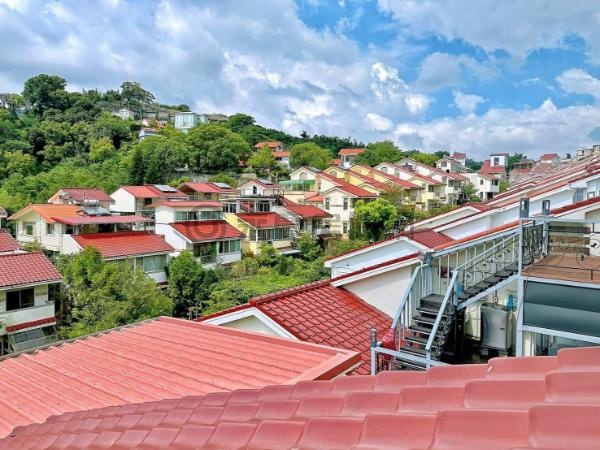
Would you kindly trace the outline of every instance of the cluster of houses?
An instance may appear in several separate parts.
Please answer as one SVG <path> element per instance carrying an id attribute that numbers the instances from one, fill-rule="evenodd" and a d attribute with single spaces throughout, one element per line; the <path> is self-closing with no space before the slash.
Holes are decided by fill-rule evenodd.
<path id="1" fill-rule="evenodd" d="M 22 251 L 20 244 L 36 241 L 53 253 L 73 253 L 92 245 L 108 260 L 130 258 L 158 282 L 167 259 L 186 249 L 206 264 L 226 263 L 239 258 L 241 249 L 257 253 L 261 242 L 271 242 L 283 252 L 294 252 L 292 242 L 297 233 L 345 233 L 352 224 L 353 206 L 358 199 L 370 201 L 391 187 L 405 191 L 407 201 L 426 209 L 437 201 L 458 202 L 467 173 L 452 167 L 457 154 L 431 169 L 407 158 L 394 164 L 334 166 L 322 171 L 302 166 L 285 183 L 251 179 L 235 189 L 222 183 L 186 182 L 176 188 L 162 185 L 123 186 L 110 195 L 92 188 L 62 188 L 44 204 L 30 205 L 7 218 L 16 223 L 17 239 L 0 229 L 0 336 L 1 348 L 0 371 L 11 375 L 19 394 L 8 400 L 0 427 L 0 446 L 8 448 L 91 447 L 148 448 L 455 448 L 568 448 L 576 441 L 581 448 L 597 448 L 600 341 L 600 155 L 589 155 L 536 172 L 487 201 L 468 203 L 415 223 L 401 233 L 326 260 L 332 278 L 260 297 L 230 309 L 192 321 L 164 317 L 55 345 L 56 325 L 51 292 L 62 277 L 42 253 Z M 506 177 L 506 155 L 492 155 L 483 171 Z"/>

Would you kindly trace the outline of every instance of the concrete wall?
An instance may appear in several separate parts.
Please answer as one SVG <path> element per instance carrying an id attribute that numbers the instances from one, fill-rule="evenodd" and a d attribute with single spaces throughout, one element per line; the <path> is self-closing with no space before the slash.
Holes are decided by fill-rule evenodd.
<path id="1" fill-rule="evenodd" d="M 120 188 L 109 196 L 116 202 L 110 206 L 110 210 L 112 211 L 130 213 L 134 213 L 136 208 L 135 197 L 124 189 Z"/>

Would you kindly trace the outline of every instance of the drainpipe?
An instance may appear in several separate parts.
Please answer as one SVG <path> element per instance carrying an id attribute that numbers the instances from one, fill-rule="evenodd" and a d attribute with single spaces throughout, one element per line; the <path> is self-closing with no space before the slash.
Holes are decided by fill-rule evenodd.
<path id="1" fill-rule="evenodd" d="M 377 338 L 377 331 L 375 328 L 371 328 L 370 333 L 370 337 L 371 359 L 371 375 L 376 375 L 377 371 L 376 364 L 376 350 L 375 350 L 378 345 Z"/>

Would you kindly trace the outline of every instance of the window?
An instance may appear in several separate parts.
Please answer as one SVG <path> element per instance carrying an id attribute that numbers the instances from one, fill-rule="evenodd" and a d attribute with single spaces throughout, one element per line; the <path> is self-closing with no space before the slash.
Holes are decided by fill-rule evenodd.
<path id="1" fill-rule="evenodd" d="M 573 202 L 576 203 L 581 201 L 584 200 L 585 196 L 585 189 L 583 188 L 576 188 L 573 197 Z"/>
<path id="2" fill-rule="evenodd" d="M 144 198 L 144 205 L 147 206 L 151 205 L 153 203 L 153 199 L 151 198 Z"/>
<path id="3" fill-rule="evenodd" d="M 480 179 L 480 183 L 478 184 L 483 185 L 484 184 L 484 180 L 482 179 Z"/>
<path id="4" fill-rule="evenodd" d="M 253 195 L 257 195 L 258 191 L 257 186 L 253 186 L 252 189 L 252 191 Z"/>
<path id="5" fill-rule="evenodd" d="M 73 225 L 66 225 L 65 232 L 65 234 L 71 235 L 75 233 L 74 232 L 75 229 Z"/>
<path id="6" fill-rule="evenodd" d="M 212 194 L 208 193 L 204 193 L 203 196 L 204 200 L 211 200 L 212 196 Z"/>
<path id="7" fill-rule="evenodd" d="M 330 209 L 330 199 L 331 198 L 327 197 L 325 199 L 325 209 L 328 210 Z"/>
<path id="8" fill-rule="evenodd" d="M 229 213 L 236 213 L 237 211 L 236 203 L 224 203 L 224 212 Z"/>
<path id="9" fill-rule="evenodd" d="M 192 221 L 196 219 L 196 213 L 193 211 L 176 211 L 175 214 L 175 218 L 176 222 L 185 221 Z"/>
<path id="10" fill-rule="evenodd" d="M 348 208 L 348 199 L 349 198 L 345 197 L 343 199 L 343 210 L 347 210 Z"/>
<path id="11" fill-rule="evenodd" d="M 166 255 L 158 255 L 154 256 L 148 256 L 137 258 L 136 264 L 138 268 L 140 268 L 146 273 L 150 273 L 163 271 L 167 263 L 166 259 Z"/>
<path id="12" fill-rule="evenodd" d="M 494 157 L 493 160 L 493 164 L 494 166 L 498 166 L 500 163 L 500 158 L 498 157 Z"/>
<path id="13" fill-rule="evenodd" d="M 200 220 L 219 220 L 223 218 L 222 213 L 221 211 L 201 211 L 200 210 L 199 215 Z"/>
<path id="14" fill-rule="evenodd" d="M 25 308 L 28 308 L 34 306 L 34 291 L 33 287 L 28 289 L 13 291 L 8 291 L 6 294 L 6 310 L 9 311 Z"/>
<path id="15" fill-rule="evenodd" d="M 499 181 L 497 180 L 493 180 L 492 183 L 493 186 L 497 186 L 499 185 Z"/>
<path id="16" fill-rule="evenodd" d="M 273 229 L 264 229 L 258 230 L 258 240 L 261 241 L 284 240 L 289 238 L 290 228 L 275 228 Z"/>
<path id="17" fill-rule="evenodd" d="M 342 225 L 343 230 L 342 228 L 342 230 L 343 234 L 347 234 L 348 232 L 348 222 L 343 222 Z"/>
<path id="18" fill-rule="evenodd" d="M 428 192 L 433 193 L 434 191 L 434 187 L 433 185 L 429 185 L 428 188 Z"/>
<path id="19" fill-rule="evenodd" d="M 255 211 L 258 212 L 270 212 L 270 204 L 267 202 L 259 202 L 255 204 Z"/>
<path id="20" fill-rule="evenodd" d="M 233 240 L 229 241 L 222 241 L 218 242 L 218 254 L 224 254 L 240 252 L 240 241 L 238 240 Z"/>
<path id="21" fill-rule="evenodd" d="M 54 224 L 48 223 L 46 225 L 46 233 L 47 235 L 51 235 L 54 234 Z"/>
<path id="22" fill-rule="evenodd" d="M 34 232 L 34 228 L 35 224 L 34 222 L 23 222 L 23 233 L 30 236 L 33 236 Z"/>

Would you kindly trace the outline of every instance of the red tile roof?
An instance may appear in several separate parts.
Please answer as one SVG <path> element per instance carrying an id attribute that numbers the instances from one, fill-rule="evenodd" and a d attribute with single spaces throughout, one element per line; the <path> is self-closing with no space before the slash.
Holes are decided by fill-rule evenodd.
<path id="1" fill-rule="evenodd" d="M 62 278 L 61 274 L 57 270 L 43 253 L 16 253 L 0 255 L 0 287 L 11 287 L 36 283 L 53 282 L 60 282 Z"/>
<path id="2" fill-rule="evenodd" d="M 40 216 L 49 223 L 54 223 L 58 219 L 73 218 L 80 217 L 81 209 L 78 205 L 64 204 L 47 204 L 30 204 L 26 206 L 12 215 L 9 220 L 17 219 L 32 211 Z"/>
<path id="3" fill-rule="evenodd" d="M 55 345 L 39 350 L 0 360 L 0 373 L 10 377 L 19 386 L 18 395 L 11 396 L 10 402 L 3 402 L 0 424 L 0 436 L 6 436 L 13 427 L 45 422 L 52 415 L 107 407 L 114 412 L 128 410 L 127 404 L 165 400 L 172 405 L 187 396 L 205 396 L 214 399 L 229 397 L 231 390 L 257 388 L 269 385 L 291 384 L 304 380 L 326 379 L 333 378 L 358 363 L 360 357 L 354 352 L 231 329 L 179 319 L 162 317 L 99 334 Z M 217 410 L 209 407 L 199 411 L 196 417 L 201 421 L 210 421 Z"/>
<path id="4" fill-rule="evenodd" d="M 100 189 L 96 188 L 67 187 L 66 187 L 60 188 L 57 194 L 61 191 L 69 195 L 71 199 L 77 202 L 81 202 L 85 200 L 94 200 L 105 203 L 114 203 L 114 200 L 110 196 Z"/>
<path id="5" fill-rule="evenodd" d="M 115 215 L 97 216 L 78 215 L 71 217 L 50 217 L 56 222 L 72 225 L 99 224 L 126 224 L 133 223 L 152 222 L 152 219 L 146 217 L 135 215 Z"/>
<path id="6" fill-rule="evenodd" d="M 181 234 L 191 242 L 198 242 L 219 240 L 226 239 L 243 239 L 245 235 L 224 220 L 207 220 L 205 221 L 195 221 L 179 222 L 171 224 L 171 227 Z"/>
<path id="7" fill-rule="evenodd" d="M 502 174 L 506 171 L 504 166 L 491 166 L 490 161 L 491 160 L 485 160 L 483 163 L 482 167 L 480 168 L 479 173 L 486 174 Z"/>
<path id="8" fill-rule="evenodd" d="M 306 202 L 317 203 L 323 203 L 324 199 L 324 196 L 320 194 L 314 193 L 305 193 L 304 201 Z"/>
<path id="9" fill-rule="evenodd" d="M 286 151 L 273 151 L 272 153 L 273 157 L 277 158 L 278 157 L 288 157 L 290 156 L 290 152 Z"/>
<path id="10" fill-rule="evenodd" d="M 342 179 L 337 178 L 327 173 L 321 173 L 320 176 L 330 181 L 335 184 L 337 188 L 347 193 L 357 197 L 363 197 L 370 198 L 377 197 L 377 195 L 360 187 L 351 184 Z"/>
<path id="11" fill-rule="evenodd" d="M 264 228 L 285 227 L 294 225 L 294 223 L 282 216 L 278 214 L 271 212 L 265 212 L 263 213 L 240 213 L 236 214 L 236 216 L 253 227 L 259 229 Z"/>
<path id="12" fill-rule="evenodd" d="M 280 185 L 275 183 L 269 184 L 262 181 L 258 179 L 251 179 L 241 184 L 238 188 L 238 190 L 243 188 L 246 185 L 252 183 L 256 184 L 263 187 L 263 188 L 270 189 L 281 189 Z"/>
<path id="13" fill-rule="evenodd" d="M 299 382 L 288 386 L 275 386 L 202 396 L 191 396 L 81 412 L 52 417 L 43 424 L 18 428 L 0 443 L 0 449 L 29 448 L 139 448 L 298 449 L 439 449 L 454 450 L 567 449 L 596 450 L 600 441 L 600 408 L 597 404 L 600 347 L 560 349 L 557 357 L 493 358 L 486 364 L 462 365 L 434 367 L 425 372 L 403 371 L 384 371 L 375 376 L 340 377 L 333 380 Z"/>
<path id="14" fill-rule="evenodd" d="M 20 248 L 17 242 L 7 230 L 0 229 L 0 253 L 7 252 L 14 252 Z"/>
<path id="15" fill-rule="evenodd" d="M 380 334 L 386 332 L 391 325 L 391 318 L 344 289 L 332 286 L 328 279 L 252 299 L 245 305 L 245 309 L 255 307 L 300 340 L 360 352 L 361 356 L 361 365 L 351 372 L 355 374 L 370 374 L 370 353 L 369 332 L 374 326 Z M 238 307 L 199 319 L 204 320 L 224 315 L 241 309 Z"/>
<path id="16" fill-rule="evenodd" d="M 74 235 L 72 236 L 75 240 L 82 248 L 93 247 L 99 251 L 103 258 L 114 258 L 150 254 L 165 253 L 172 252 L 174 249 L 165 241 L 164 236 L 144 231 L 127 231 L 125 232 L 101 233 Z"/>
<path id="17" fill-rule="evenodd" d="M 267 147 L 268 148 L 273 148 L 282 147 L 283 143 L 280 141 L 261 141 L 263 142 L 258 142 L 254 147 L 258 149 L 259 148 Z"/>
<path id="18" fill-rule="evenodd" d="M 175 192 L 164 192 L 160 190 L 153 185 L 133 186 L 125 185 L 120 187 L 122 188 L 137 198 L 181 198 L 186 199 L 188 196 L 184 193 L 178 190 Z"/>
<path id="19" fill-rule="evenodd" d="M 384 172 L 366 165 L 360 165 L 363 167 L 369 168 L 372 172 L 384 177 L 389 181 L 397 185 L 410 189 L 422 189 L 422 187 L 418 185 L 390 174 Z"/>
<path id="20" fill-rule="evenodd" d="M 453 159 L 465 159 L 467 155 L 464 153 L 454 152 L 452 156 Z"/>
<path id="21" fill-rule="evenodd" d="M 166 200 L 156 202 L 150 205 L 150 207 L 167 206 L 173 208 L 183 207 L 187 208 L 200 207 L 221 207 L 224 205 L 220 202 L 216 201 L 187 201 L 183 200 L 175 201 L 170 201 Z"/>
<path id="22" fill-rule="evenodd" d="M 555 158 L 559 157 L 559 155 L 555 153 L 547 153 L 549 154 L 545 154 L 541 155 L 540 159 L 543 160 L 551 160 Z"/>
<path id="23" fill-rule="evenodd" d="M 365 152 L 367 150 L 363 148 L 346 148 L 344 149 L 340 149 L 338 153 L 339 156 L 353 156 L 358 155 Z"/>
<path id="24" fill-rule="evenodd" d="M 185 182 L 177 188 L 181 189 L 186 187 L 193 191 L 200 193 L 228 193 L 235 192 L 235 188 L 228 188 L 220 187 L 210 182 Z"/>
<path id="25" fill-rule="evenodd" d="M 292 204 L 290 201 L 283 206 L 288 210 L 300 217 L 305 218 L 328 218 L 333 216 L 322 209 L 312 205 L 304 205 Z"/>

